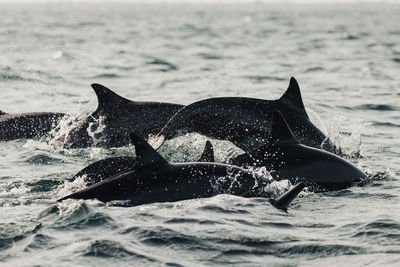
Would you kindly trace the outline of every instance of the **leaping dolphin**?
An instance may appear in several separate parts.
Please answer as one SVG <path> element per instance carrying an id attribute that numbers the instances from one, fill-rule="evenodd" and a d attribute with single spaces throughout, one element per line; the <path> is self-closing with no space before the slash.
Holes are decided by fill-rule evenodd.
<path id="1" fill-rule="evenodd" d="M 349 162 L 329 152 L 303 145 L 296 138 L 286 123 L 284 118 L 279 112 L 275 111 L 273 115 L 272 130 L 265 144 L 254 150 L 238 156 L 229 160 L 228 163 L 238 166 L 266 167 L 275 180 L 289 179 L 292 183 L 299 182 L 304 182 L 311 190 L 318 191 L 343 189 L 363 180 L 367 177 L 361 170 Z"/>
<path id="2" fill-rule="evenodd" d="M 10 114 L 0 111 L 0 141 L 7 141 L 24 138 L 38 138 L 43 136 L 49 133 L 59 122 L 66 114 L 61 113 L 43 112 L 22 113 L 18 114 Z"/>
<path id="3" fill-rule="evenodd" d="M 58 138 L 56 143 L 66 148 L 82 148 L 91 146 L 110 147 L 117 147 L 129 144 L 129 137 L 127 132 L 135 132 L 142 136 L 146 137 L 150 134 L 157 134 L 171 117 L 184 106 L 177 104 L 154 102 L 137 102 L 129 100 L 120 96 L 106 87 L 102 85 L 94 83 L 91 86 L 95 92 L 98 99 L 98 107 L 93 113 L 81 122 L 66 135 Z M 99 138 L 97 144 L 89 133 L 91 130 L 94 134 L 94 138 Z M 104 129 L 97 131 L 103 127 Z"/>
<path id="4" fill-rule="evenodd" d="M 218 139 L 230 141 L 245 151 L 250 151 L 265 143 L 267 137 L 271 131 L 272 113 L 275 110 L 280 111 L 285 117 L 296 138 L 303 144 L 312 147 L 325 149 L 329 151 L 335 151 L 335 147 L 332 143 L 310 120 L 305 110 L 300 91 L 297 81 L 292 76 L 288 89 L 279 100 L 268 100 L 240 97 L 228 97 L 212 98 L 199 101 L 184 107 L 171 118 L 159 134 L 165 140 L 173 138 L 181 132 L 185 131 L 190 132 L 195 132 Z"/>
<path id="5" fill-rule="evenodd" d="M 59 201 L 67 199 L 97 199 L 101 201 L 124 200 L 129 200 L 131 205 L 140 205 L 148 203 L 161 202 L 170 202 L 189 199 L 211 197 L 223 193 L 244 196 L 256 196 L 258 191 L 265 186 L 269 184 L 269 180 L 238 167 L 219 163 L 207 163 L 203 162 L 191 163 L 183 163 L 175 164 L 169 163 L 163 158 L 142 138 L 138 135 L 131 133 L 130 138 L 135 147 L 137 157 L 134 166 L 129 170 L 94 184 L 80 191 L 59 199 Z M 304 183 L 299 183 L 287 193 L 274 201 L 270 201 L 275 207 L 285 209 L 290 202 L 304 187 Z"/>

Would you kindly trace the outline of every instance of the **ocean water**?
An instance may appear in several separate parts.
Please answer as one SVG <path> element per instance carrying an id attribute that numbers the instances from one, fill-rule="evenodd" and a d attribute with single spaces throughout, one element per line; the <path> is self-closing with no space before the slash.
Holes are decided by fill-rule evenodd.
<path id="1" fill-rule="evenodd" d="M 74 118 L 84 117 L 95 109 L 97 103 L 90 83 L 103 83 L 119 94 L 132 100 L 173 102 L 187 104 L 205 98 L 221 96 L 244 96 L 275 100 L 286 90 L 290 77 L 295 76 L 299 82 L 306 108 L 313 122 L 345 151 L 349 160 L 361 168 L 371 179 L 366 184 L 335 192 L 317 193 L 304 192 L 292 204 L 287 213 L 274 208 L 263 198 L 250 199 L 227 195 L 169 203 L 158 203 L 133 207 L 117 207 L 96 201 L 68 201 L 56 203 L 56 199 L 83 187 L 83 181 L 67 182 L 78 171 L 93 162 L 110 156 L 135 154 L 133 146 L 111 149 L 92 148 L 75 150 L 63 150 L 51 145 L 51 138 L 36 140 L 18 140 L 0 143 L 0 266 L 94 266 L 115 264 L 119 266 L 203 266 L 208 265 L 269 266 L 365 266 L 398 266 L 400 262 L 400 78 L 400 5 L 359 3 L 319 5 L 313 4 L 216 4 L 212 5 L 182 4 L 106 4 L 98 2 L 87 4 L 58 2 L 38 4 L 0 4 L 0 110 L 11 113 L 50 111 L 70 113 Z M 162 155 L 174 162 L 195 160 L 201 154 L 206 138 L 194 133 L 167 142 L 160 150 Z M 228 142 L 213 140 L 217 160 L 223 160 L 241 152 Z M 276 196 L 290 187 L 286 180 L 270 186 Z M 68 131 L 68 127 L 61 127 L 59 134 Z"/>

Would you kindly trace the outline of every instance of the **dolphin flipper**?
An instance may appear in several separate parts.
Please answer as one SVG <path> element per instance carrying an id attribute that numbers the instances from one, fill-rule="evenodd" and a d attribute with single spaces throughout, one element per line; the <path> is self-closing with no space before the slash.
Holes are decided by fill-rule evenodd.
<path id="1" fill-rule="evenodd" d="M 286 211 L 289 205 L 294 198 L 302 191 L 305 186 L 306 185 L 302 182 L 297 184 L 292 188 L 280 196 L 274 199 L 270 199 L 270 203 L 275 207 L 282 210 Z"/>
<path id="2" fill-rule="evenodd" d="M 204 150 L 199 160 L 199 162 L 215 162 L 214 151 L 212 144 L 208 139 L 206 142 L 206 144 Z"/>

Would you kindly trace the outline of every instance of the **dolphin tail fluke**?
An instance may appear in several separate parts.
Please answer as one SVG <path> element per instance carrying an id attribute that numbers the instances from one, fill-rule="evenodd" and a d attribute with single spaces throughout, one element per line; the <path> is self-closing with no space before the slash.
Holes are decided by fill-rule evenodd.
<path id="1" fill-rule="evenodd" d="M 214 152 L 213 147 L 211 142 L 207 140 L 204 150 L 199 160 L 199 162 L 215 162 Z"/>
<path id="2" fill-rule="evenodd" d="M 299 193 L 304 189 L 305 185 L 303 182 L 297 184 L 292 188 L 280 196 L 274 199 L 270 199 L 271 204 L 275 207 L 286 211 L 288 207 L 292 200 L 296 198 Z"/>

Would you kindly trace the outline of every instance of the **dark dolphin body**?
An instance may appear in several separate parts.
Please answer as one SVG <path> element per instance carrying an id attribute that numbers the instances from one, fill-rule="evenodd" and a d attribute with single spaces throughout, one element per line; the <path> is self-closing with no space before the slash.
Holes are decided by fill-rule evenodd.
<path id="1" fill-rule="evenodd" d="M 124 200 L 129 200 L 131 205 L 138 205 L 157 202 L 170 202 L 188 199 L 209 197 L 224 193 L 242 196 L 255 196 L 259 190 L 270 183 L 262 177 L 256 175 L 241 168 L 225 164 L 197 162 L 198 163 L 187 163 L 173 164 L 169 163 L 164 159 L 142 138 L 138 135 L 132 133 L 131 138 L 135 146 L 137 156 L 135 165 L 129 170 L 94 184 L 80 191 L 67 196 L 61 199 L 62 200 L 71 198 L 76 199 L 97 199 L 101 201 Z M 301 190 L 305 185 L 301 183 L 294 187 L 291 191 L 277 201 L 272 201 L 273 205 L 279 208 L 285 208 L 290 202 Z"/>
<path id="2" fill-rule="evenodd" d="M 90 115 L 69 132 L 67 136 L 62 136 L 56 142 L 66 148 L 82 148 L 91 146 L 108 147 L 117 147 L 129 144 L 129 139 L 128 132 L 135 132 L 146 138 L 150 134 L 157 134 L 171 117 L 183 106 L 178 104 L 163 103 L 157 102 L 135 102 L 122 97 L 118 95 L 109 89 L 99 84 L 91 84 L 98 98 L 98 108 Z M 98 139 L 96 143 L 89 134 L 89 130 L 95 132 L 94 137 Z M 103 125 L 105 128 L 97 133 L 95 129 L 99 130 Z"/>
<path id="3" fill-rule="evenodd" d="M 195 132 L 218 139 L 226 140 L 230 141 L 245 151 L 250 151 L 258 147 L 264 143 L 271 130 L 272 112 L 276 110 L 280 111 L 285 117 L 295 136 L 303 144 L 318 148 L 322 147 L 327 150 L 333 151 L 335 148 L 328 138 L 310 121 L 303 104 L 299 87 L 296 81 L 292 76 L 288 89 L 280 99 L 276 100 L 267 100 L 239 97 L 225 97 L 202 100 L 186 106 L 173 116 L 159 134 L 159 136 L 163 136 L 164 140 L 172 138 L 182 131 Z"/>
<path id="4" fill-rule="evenodd" d="M 250 152 L 240 155 L 235 158 L 229 160 L 229 163 L 237 166 L 251 166 L 260 167 L 265 166 L 275 180 L 288 179 L 293 183 L 298 182 L 304 182 L 311 189 L 315 191 L 335 190 L 345 188 L 366 178 L 365 174 L 355 166 L 349 162 L 329 152 L 303 145 L 296 139 L 286 123 L 285 120 L 279 112 L 274 112 L 271 134 L 266 144 Z"/>
<path id="5" fill-rule="evenodd" d="M 59 122 L 66 114 L 61 113 L 41 112 L 26 113 L 16 114 L 11 114 L 5 113 L 0 111 L 0 141 L 8 141 L 23 138 L 38 138 L 43 136 L 50 132 Z"/>
<path id="6" fill-rule="evenodd" d="M 95 162 L 86 167 L 73 176 L 70 181 L 73 181 L 79 177 L 83 177 L 86 182 L 88 186 L 101 181 L 112 176 L 120 174 L 129 170 L 135 165 L 136 161 L 136 157 L 122 156 L 117 157 L 112 157 Z M 211 142 L 207 140 L 204 151 L 200 157 L 199 162 L 214 162 L 214 157 L 213 148 Z"/>
<path id="7" fill-rule="evenodd" d="M 117 157 L 113 157 L 104 159 L 93 163 L 83 169 L 73 176 L 70 181 L 73 181 L 79 177 L 83 177 L 87 185 L 91 185 L 99 182 L 105 179 L 122 173 L 131 169 L 135 165 L 136 161 L 136 157 L 122 156 Z"/>

